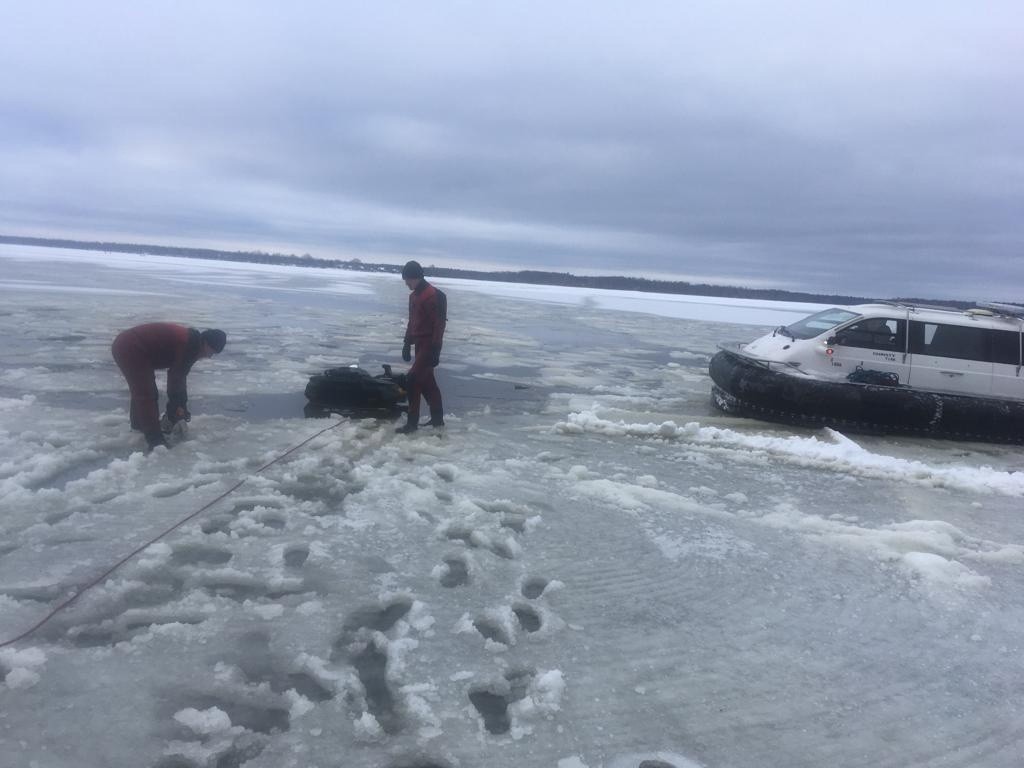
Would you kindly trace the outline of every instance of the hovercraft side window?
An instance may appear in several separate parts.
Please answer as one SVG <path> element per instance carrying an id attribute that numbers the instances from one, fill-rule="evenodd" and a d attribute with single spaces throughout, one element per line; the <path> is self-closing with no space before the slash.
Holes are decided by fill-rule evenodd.
<path id="1" fill-rule="evenodd" d="M 785 327 L 783 332 L 795 339 L 810 339 L 818 336 L 838 326 L 858 317 L 857 313 L 852 312 L 838 308 L 832 308 L 817 313 Z"/>
<path id="2" fill-rule="evenodd" d="M 912 321 L 910 327 L 910 352 L 940 357 L 1015 365 L 1019 364 L 1019 337 L 1016 332 L 1008 331 Z"/>
<path id="3" fill-rule="evenodd" d="M 844 328 L 835 335 L 835 343 L 846 346 L 885 351 L 902 352 L 905 346 L 905 321 L 891 318 L 876 318 L 865 319 Z"/>

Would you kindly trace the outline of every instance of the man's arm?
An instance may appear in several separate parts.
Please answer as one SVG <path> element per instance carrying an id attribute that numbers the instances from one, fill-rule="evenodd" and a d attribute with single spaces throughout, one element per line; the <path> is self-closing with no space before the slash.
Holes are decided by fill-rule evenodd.
<path id="1" fill-rule="evenodd" d="M 186 360 L 188 345 L 186 342 L 177 352 L 173 362 L 168 368 L 167 381 L 167 393 L 168 399 L 167 412 L 173 419 L 179 407 L 187 413 L 186 405 L 188 400 L 187 385 L 187 379 L 188 369 Z"/>

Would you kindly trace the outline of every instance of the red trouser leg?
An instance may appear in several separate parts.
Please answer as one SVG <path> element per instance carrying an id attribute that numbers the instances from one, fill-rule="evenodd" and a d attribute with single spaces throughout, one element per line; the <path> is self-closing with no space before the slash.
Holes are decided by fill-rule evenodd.
<path id="1" fill-rule="evenodd" d="M 420 399 L 421 395 L 426 399 L 432 414 L 443 412 L 442 398 L 441 393 L 436 381 L 432 364 L 432 345 L 428 343 L 416 343 L 415 348 L 415 358 L 409 371 L 408 416 L 409 423 L 418 423 L 420 408 Z"/>
<path id="2" fill-rule="evenodd" d="M 155 380 L 155 372 L 138 343 L 129 333 L 123 333 L 116 338 L 112 346 L 112 355 L 128 384 L 130 392 L 130 420 L 132 428 L 147 434 L 159 431 L 158 392 Z"/>

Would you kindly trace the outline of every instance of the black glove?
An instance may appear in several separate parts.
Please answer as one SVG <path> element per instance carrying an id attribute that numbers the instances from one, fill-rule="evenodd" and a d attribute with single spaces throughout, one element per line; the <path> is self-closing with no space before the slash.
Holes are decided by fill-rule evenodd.
<path id="1" fill-rule="evenodd" d="M 436 367 L 439 365 L 441 349 L 441 344 L 436 344 L 432 346 L 431 352 L 432 354 L 431 363 L 432 367 Z"/>
<path id="2" fill-rule="evenodd" d="M 406 362 L 410 362 L 412 358 L 411 349 L 411 343 L 406 342 L 402 349 L 402 359 Z"/>

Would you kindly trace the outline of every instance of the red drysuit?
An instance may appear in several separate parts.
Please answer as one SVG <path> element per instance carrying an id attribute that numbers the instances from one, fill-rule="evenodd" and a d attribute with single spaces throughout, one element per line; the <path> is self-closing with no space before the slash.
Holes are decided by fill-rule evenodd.
<path id="1" fill-rule="evenodd" d="M 433 368 L 437 365 L 446 324 L 446 307 L 437 290 L 424 280 L 409 295 L 409 318 L 404 341 L 415 346 L 415 356 L 408 374 L 408 422 L 413 425 L 418 424 L 421 394 L 426 400 L 430 409 L 432 421 L 441 421 L 443 417 L 442 396 L 434 376 Z"/>
<path id="2" fill-rule="evenodd" d="M 131 426 L 149 436 L 160 431 L 157 387 L 155 380 L 155 370 L 167 369 L 167 392 L 170 411 L 187 404 L 186 376 L 199 356 L 201 344 L 200 331 L 173 323 L 158 322 L 140 325 L 120 333 L 112 344 L 112 355 L 128 383 L 131 397 L 130 412 Z"/>

